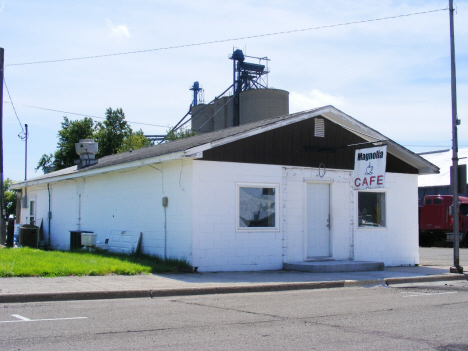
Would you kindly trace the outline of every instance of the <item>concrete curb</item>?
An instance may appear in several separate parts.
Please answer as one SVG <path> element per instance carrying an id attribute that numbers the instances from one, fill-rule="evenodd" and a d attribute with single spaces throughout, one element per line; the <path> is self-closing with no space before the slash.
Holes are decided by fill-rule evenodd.
<path id="1" fill-rule="evenodd" d="M 345 283 L 345 287 L 363 287 L 382 286 L 386 286 L 386 284 L 385 279 L 381 278 L 382 279 L 366 280 L 346 280 Z"/>
<path id="2" fill-rule="evenodd" d="M 0 303 L 15 303 L 36 302 L 59 301 L 82 300 L 114 299 L 121 298 L 130 298 L 151 297 L 151 292 L 148 290 L 118 290 L 114 291 L 104 291 L 82 292 L 71 292 L 49 293 L 34 293 L 12 294 L 8 294 L 0 295 Z"/>
<path id="3" fill-rule="evenodd" d="M 252 292 L 275 292 L 280 291 L 303 290 L 321 289 L 330 288 L 339 288 L 345 286 L 344 281 L 331 281 L 327 282 L 312 282 L 290 283 L 268 284 L 259 284 L 213 287 L 196 288 L 174 289 L 168 289 L 152 291 L 152 297 L 175 296 L 202 295 L 211 294 L 247 293 Z"/>
<path id="4" fill-rule="evenodd" d="M 398 278 L 391 278 L 368 280 L 350 280 L 311 282 L 267 284 L 260 284 L 191 288 L 159 289 L 153 290 L 149 289 L 82 292 L 40 293 L 6 294 L 0 295 L 0 303 L 16 303 L 39 302 L 81 300 L 115 299 L 134 298 L 149 298 L 179 296 L 190 296 L 214 294 L 246 293 L 261 292 L 271 292 L 301 290 L 326 289 L 349 287 L 358 287 L 385 286 L 399 284 L 442 281 L 467 280 L 466 275 L 452 274 Z"/>
<path id="5" fill-rule="evenodd" d="M 386 278 L 385 281 L 386 285 L 404 284 L 409 283 L 431 282 L 440 281 L 464 280 L 468 280 L 466 274 L 443 274 L 439 275 L 423 276 L 416 277 L 390 278 Z"/>

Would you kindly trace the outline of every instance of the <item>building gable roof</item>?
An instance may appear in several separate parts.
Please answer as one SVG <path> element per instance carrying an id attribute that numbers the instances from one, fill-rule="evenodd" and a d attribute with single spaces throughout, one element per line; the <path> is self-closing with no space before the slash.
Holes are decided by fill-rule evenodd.
<path id="1" fill-rule="evenodd" d="M 201 158 L 204 151 L 258 134 L 311 118 L 322 116 L 352 132 L 369 142 L 386 141 L 388 152 L 419 170 L 419 174 L 431 174 L 440 172 L 438 167 L 421 157 L 353 118 L 345 114 L 332 106 L 325 106 L 306 111 L 262 120 L 191 137 L 118 154 L 103 157 L 99 159 L 97 164 L 80 169 L 75 166 L 53 172 L 12 185 L 11 189 L 19 189 L 25 186 L 78 177 L 84 177 L 127 167 L 132 167 L 144 164 L 156 163 L 177 158 L 186 157 Z"/>

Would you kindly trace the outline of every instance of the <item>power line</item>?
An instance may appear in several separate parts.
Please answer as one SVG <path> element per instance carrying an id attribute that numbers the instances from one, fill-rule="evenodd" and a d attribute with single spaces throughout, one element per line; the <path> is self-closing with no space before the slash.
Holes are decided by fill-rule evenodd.
<path id="1" fill-rule="evenodd" d="M 329 28 L 352 25 L 378 21 L 400 18 L 437 12 L 447 10 L 447 8 L 441 9 L 392 16 L 351 22 L 314 27 L 285 31 L 263 34 L 226 39 L 203 42 L 158 48 L 134 51 L 118 53 L 97 55 L 72 58 L 30 62 L 8 64 L 4 66 L 14 66 L 38 64 L 80 60 L 101 58 L 106 57 L 126 55 L 158 51 L 175 49 L 219 43 L 241 40 L 272 36 L 308 31 Z"/>
<path id="2" fill-rule="evenodd" d="M 96 118 L 101 119 L 107 119 L 104 117 L 96 116 L 85 114 L 76 113 L 67 111 L 64 111 L 47 108 L 34 106 L 28 105 L 24 105 L 20 104 L 20 106 L 22 106 L 32 108 L 49 111 L 63 113 L 80 116 Z M 169 127 L 167 126 L 146 123 L 130 121 L 127 120 L 128 123 L 138 124 L 151 126 L 167 128 Z M 8 101 L 4 101 L 4 103 L 9 103 Z"/>
<path id="3" fill-rule="evenodd" d="M 436 147 L 447 148 L 451 148 L 451 146 L 449 145 L 415 145 L 401 144 L 402 146 L 407 147 L 429 147 L 431 148 Z M 468 145 L 458 145 L 461 147 L 468 147 Z"/>
<path id="4" fill-rule="evenodd" d="M 3 82 L 7 91 L 10 101 L 11 105 L 12 105 L 15 115 L 19 123 L 22 130 L 18 135 L 22 140 L 24 138 L 20 135 L 24 133 L 24 129 L 20 120 L 18 116 L 14 105 L 8 88 L 6 82 L 4 75 L 3 78 Z M 9 102 L 3 101 L 7 103 Z"/>

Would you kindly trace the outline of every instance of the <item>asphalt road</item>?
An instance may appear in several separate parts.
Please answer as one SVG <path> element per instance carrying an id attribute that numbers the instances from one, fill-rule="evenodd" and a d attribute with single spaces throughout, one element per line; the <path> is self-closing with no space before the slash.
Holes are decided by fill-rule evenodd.
<path id="1" fill-rule="evenodd" d="M 442 350 L 468 350 L 468 336 L 465 331 L 465 323 L 468 310 L 468 281 L 402 285 L 389 287 L 329 289 L 272 293 L 255 293 L 166 298 L 60 302 L 13 304 L 0 305 L 0 349 L 5 350 L 246 350 Z"/>

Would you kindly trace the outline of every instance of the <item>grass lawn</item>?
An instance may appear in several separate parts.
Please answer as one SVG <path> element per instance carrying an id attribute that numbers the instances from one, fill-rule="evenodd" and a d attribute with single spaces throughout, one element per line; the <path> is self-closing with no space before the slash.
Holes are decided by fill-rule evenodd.
<path id="1" fill-rule="evenodd" d="M 110 253 L 105 251 L 87 252 L 82 250 L 69 252 L 55 251 L 46 251 L 28 248 L 0 248 L 0 277 L 23 277 L 32 276 L 49 277 L 95 275 L 117 274 L 122 275 L 132 275 L 146 273 L 169 273 L 188 272 L 192 271 L 190 266 L 185 260 L 169 259 L 165 260 L 155 256 L 140 254 L 132 254 L 130 255 Z"/>

